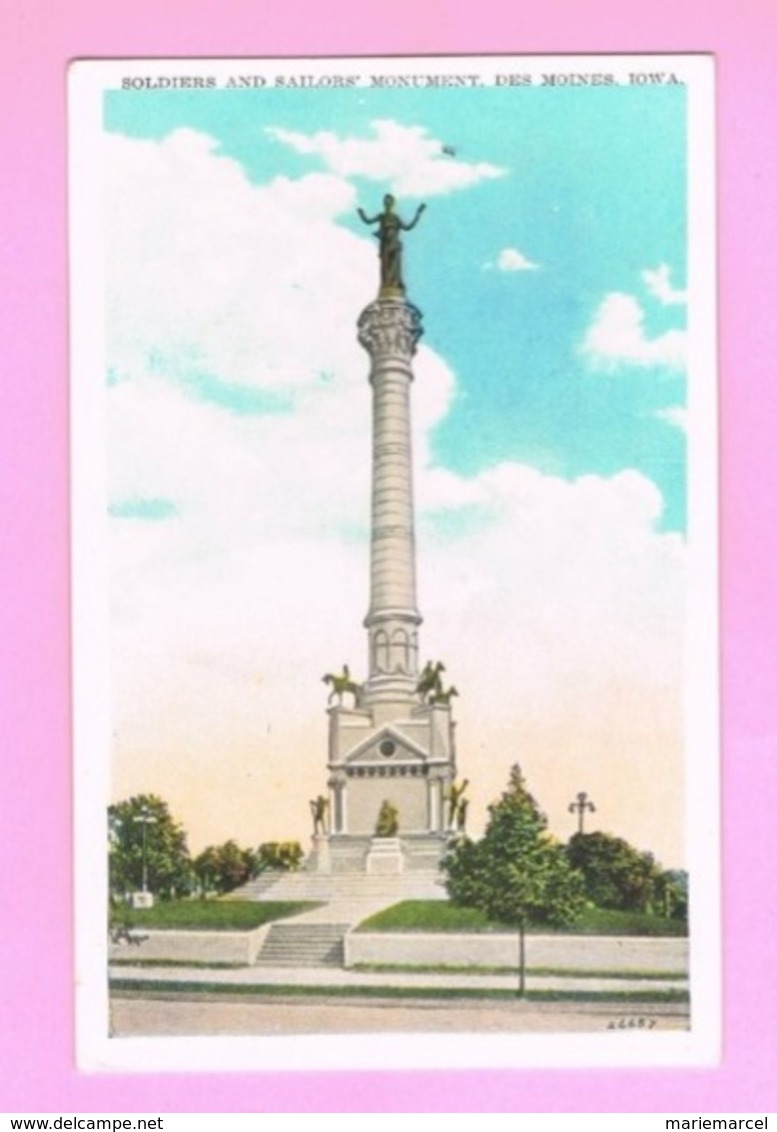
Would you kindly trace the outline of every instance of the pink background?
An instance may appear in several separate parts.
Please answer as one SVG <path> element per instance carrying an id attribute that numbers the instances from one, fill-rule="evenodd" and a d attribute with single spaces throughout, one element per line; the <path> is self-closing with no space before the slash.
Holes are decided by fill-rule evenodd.
<path id="1" fill-rule="evenodd" d="M 277 1111 L 752 1111 L 777 1109 L 777 980 L 770 968 L 774 956 L 777 795 L 773 677 L 777 655 L 777 606 L 773 591 L 777 553 L 777 381 L 769 350 L 777 347 L 777 320 L 767 302 L 775 257 L 775 195 L 777 191 L 777 22 L 773 0 L 546 0 L 531 12 L 516 0 L 398 0 L 379 6 L 366 0 L 262 0 L 71 1 L 60 7 L 37 0 L 5 0 L 3 7 L 0 215 L 3 221 L 3 343 L 10 348 L 0 371 L 2 581 L 5 592 L 0 611 L 0 732 L 3 737 L 3 888 L 0 1111 Z M 349 54 L 709 51 L 717 53 L 719 114 L 723 594 L 725 942 L 725 1052 L 720 1068 L 694 1071 L 517 1071 L 449 1073 L 251 1074 L 87 1076 L 74 1070 L 69 691 L 68 552 L 66 146 L 65 67 L 77 57 Z"/>

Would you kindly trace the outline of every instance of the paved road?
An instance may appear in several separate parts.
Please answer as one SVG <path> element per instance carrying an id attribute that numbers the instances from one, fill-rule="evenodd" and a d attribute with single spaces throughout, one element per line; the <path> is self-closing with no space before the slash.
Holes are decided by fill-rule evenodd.
<path id="1" fill-rule="evenodd" d="M 114 1037 L 130 1036 L 253 1035 L 394 1032 L 601 1032 L 616 1024 L 627 1025 L 631 1020 L 641 1028 L 659 1030 L 684 1030 L 688 1028 L 687 1007 L 681 1004 L 645 1004 L 620 1007 L 616 1004 L 484 1002 L 467 1004 L 460 1001 L 415 1001 L 406 1004 L 393 1001 L 326 999 L 232 998 L 225 995 L 199 995 L 195 997 L 159 992 L 135 997 L 137 992 L 129 992 L 131 997 L 114 993 L 111 998 L 111 1028 Z"/>

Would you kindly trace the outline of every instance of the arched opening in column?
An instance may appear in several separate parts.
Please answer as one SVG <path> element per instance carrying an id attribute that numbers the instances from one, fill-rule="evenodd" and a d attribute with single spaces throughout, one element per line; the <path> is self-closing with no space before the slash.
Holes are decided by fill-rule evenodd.
<path id="1" fill-rule="evenodd" d="M 393 671 L 405 674 L 410 671 L 410 644 L 407 632 L 401 628 L 395 630 L 392 635 L 392 665 Z"/>

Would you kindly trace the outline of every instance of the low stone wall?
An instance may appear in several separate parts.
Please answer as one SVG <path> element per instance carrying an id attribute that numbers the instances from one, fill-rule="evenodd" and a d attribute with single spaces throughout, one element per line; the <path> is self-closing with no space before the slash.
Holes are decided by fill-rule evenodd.
<path id="1" fill-rule="evenodd" d="M 226 963 L 238 965 L 253 965 L 271 925 L 267 924 L 250 931 L 163 931 L 134 928 L 131 935 L 137 942 L 111 943 L 109 947 L 109 960 L 166 960 L 184 963 Z"/>
<path id="2" fill-rule="evenodd" d="M 365 964 L 396 964 L 416 966 L 497 967 L 516 967 L 518 962 L 518 935 L 510 933 L 457 934 L 451 933 L 373 933 L 351 932 L 345 937 L 345 965 L 349 967 Z M 526 935 L 526 966 L 576 970 L 677 972 L 688 970 L 688 941 L 684 938 L 672 938 L 554 935 Z"/>

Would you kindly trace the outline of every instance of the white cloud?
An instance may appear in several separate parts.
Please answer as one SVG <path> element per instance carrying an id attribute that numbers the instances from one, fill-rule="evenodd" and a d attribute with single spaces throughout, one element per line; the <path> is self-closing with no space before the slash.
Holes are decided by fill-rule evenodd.
<path id="1" fill-rule="evenodd" d="M 539 265 L 529 259 L 517 249 L 512 247 L 506 247 L 500 251 L 495 261 L 490 261 L 484 264 L 484 269 L 495 269 L 505 272 L 515 272 L 536 269 Z"/>
<path id="2" fill-rule="evenodd" d="M 686 332 L 675 328 L 650 338 L 645 331 L 645 313 L 640 303 L 634 296 L 621 292 L 612 292 L 603 299 L 586 334 L 581 347 L 582 352 L 591 368 L 599 371 L 612 372 L 625 365 L 643 368 L 658 367 L 674 371 L 684 371 L 686 354 Z"/>
<path id="3" fill-rule="evenodd" d="M 671 269 L 667 264 L 663 264 L 654 270 L 645 270 L 641 273 L 641 277 L 650 295 L 657 299 L 664 305 L 685 305 L 687 301 L 687 291 L 683 289 L 677 289 L 672 286 L 671 279 Z"/>
<path id="4" fill-rule="evenodd" d="M 373 282 L 376 270 L 370 246 L 332 221 L 354 202 L 349 184 L 329 174 L 313 174 L 295 182 L 280 177 L 258 188 L 250 184 L 238 163 L 213 151 L 213 142 L 189 131 L 177 131 L 159 143 L 107 136 L 106 163 L 110 172 L 106 226 L 112 284 L 107 315 L 113 366 L 120 376 L 145 372 L 150 363 L 186 382 L 206 374 L 230 383 L 268 390 L 293 391 L 309 383 L 320 370 L 353 370 L 359 347 L 332 335 L 332 319 L 347 294 L 355 305 Z"/>
<path id="5" fill-rule="evenodd" d="M 248 843 L 307 834 L 307 803 L 324 781 L 326 728 L 322 674 L 347 661 L 360 673 L 366 649 L 361 621 L 367 605 L 370 409 L 367 356 L 355 341 L 354 317 L 374 292 L 376 268 L 370 246 L 336 225 L 349 188 L 332 175 L 251 186 L 236 163 L 219 155 L 205 139 L 180 133 L 158 143 L 111 138 L 110 362 L 124 378 L 109 391 L 112 497 L 170 499 L 178 516 L 168 521 L 113 520 L 113 619 L 117 796 L 151 788 L 168 798 L 197 845 L 231 836 Z M 552 822 L 564 822 L 567 802 L 578 788 L 588 788 L 610 828 L 675 860 L 681 822 L 679 685 L 683 550 L 679 537 L 656 532 L 662 501 L 655 486 L 634 471 L 570 482 L 509 462 L 467 479 L 433 464 L 429 432 L 448 411 L 456 379 L 442 358 L 423 346 L 418 350 L 413 399 L 423 656 L 443 656 L 462 696 L 457 707 L 460 767 L 472 780 L 474 821 L 504 784 L 510 763 L 520 760 Z M 293 411 L 241 416 L 196 397 L 186 374 L 192 362 L 249 391 L 293 390 Z M 639 795 L 640 808 L 618 802 Z M 654 813 L 666 818 L 657 834 Z"/>
<path id="6" fill-rule="evenodd" d="M 276 127 L 267 127 L 266 134 L 302 154 L 319 156 L 330 171 L 344 178 L 359 176 L 382 184 L 401 197 L 433 196 L 468 187 L 484 180 L 504 175 L 504 169 L 485 162 L 471 163 L 460 161 L 446 153 L 442 142 L 430 136 L 424 127 L 403 125 L 392 120 L 378 119 L 371 123 L 374 133 L 372 138 L 343 137 L 331 131 L 322 131 L 309 135 Z"/>
<path id="7" fill-rule="evenodd" d="M 688 424 L 688 413 L 686 407 L 676 406 L 656 411 L 655 415 L 658 419 L 662 420 L 673 427 L 678 429 L 683 432 L 687 432 Z"/>

